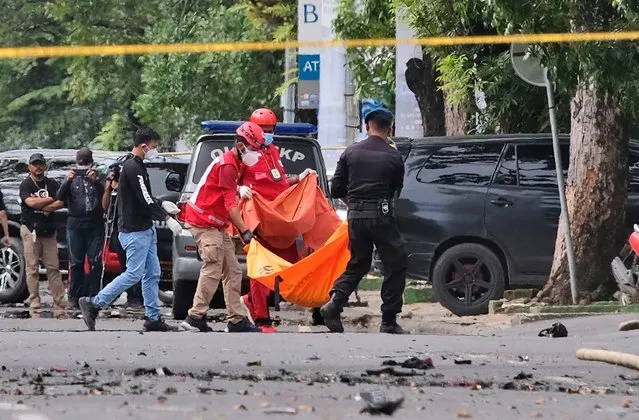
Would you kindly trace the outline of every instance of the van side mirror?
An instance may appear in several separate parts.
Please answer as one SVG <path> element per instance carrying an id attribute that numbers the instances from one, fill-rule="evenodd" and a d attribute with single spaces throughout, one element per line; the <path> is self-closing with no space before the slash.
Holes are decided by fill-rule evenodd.
<path id="1" fill-rule="evenodd" d="M 184 185 L 184 177 L 180 173 L 174 172 L 170 172 L 165 179 L 165 185 L 168 191 L 176 192 L 180 193 Z"/>

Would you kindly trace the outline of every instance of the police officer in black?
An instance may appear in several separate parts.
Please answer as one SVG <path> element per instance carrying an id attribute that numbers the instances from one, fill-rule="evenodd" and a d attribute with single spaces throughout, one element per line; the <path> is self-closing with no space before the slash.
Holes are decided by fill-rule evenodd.
<path id="1" fill-rule="evenodd" d="M 404 334 L 408 333 L 397 324 L 396 317 L 402 309 L 406 275 L 407 257 L 403 240 L 400 235 L 394 219 L 394 199 L 398 197 L 403 186 L 404 166 L 401 154 L 389 144 L 389 136 L 392 130 L 393 114 L 378 102 L 371 102 L 364 105 L 362 110 L 368 134 L 368 138 L 347 148 L 339 159 L 331 187 L 331 197 L 344 200 L 348 208 L 349 243 L 351 258 L 343 275 L 337 279 L 331 292 L 331 300 L 320 309 L 326 325 L 332 332 L 344 332 L 340 314 L 349 297 L 361 280 L 370 270 L 372 261 L 373 245 L 377 248 L 384 267 L 384 278 L 381 291 L 382 303 L 382 323 L 379 332 L 394 334 Z"/>

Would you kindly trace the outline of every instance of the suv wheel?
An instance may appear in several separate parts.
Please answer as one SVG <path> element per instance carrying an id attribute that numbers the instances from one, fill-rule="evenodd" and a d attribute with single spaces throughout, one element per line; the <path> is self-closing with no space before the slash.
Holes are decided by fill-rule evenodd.
<path id="1" fill-rule="evenodd" d="M 11 248 L 0 248 L 0 303 L 18 303 L 24 301 L 28 296 L 28 291 L 26 283 L 25 264 L 22 243 L 19 238 L 11 238 Z"/>
<path id="2" fill-rule="evenodd" d="M 173 294 L 172 311 L 174 319 L 178 320 L 182 320 L 186 318 L 188 311 L 192 306 L 196 288 L 197 281 L 188 281 L 190 280 L 180 281 L 174 280 L 173 285 Z"/>
<path id="3" fill-rule="evenodd" d="M 437 261 L 433 270 L 432 281 L 433 287 L 440 303 L 456 315 L 461 316 L 477 315 L 487 313 L 489 301 L 502 298 L 505 285 L 505 275 L 503 267 L 497 255 L 485 246 L 474 243 L 465 243 L 451 247 L 442 254 Z"/>

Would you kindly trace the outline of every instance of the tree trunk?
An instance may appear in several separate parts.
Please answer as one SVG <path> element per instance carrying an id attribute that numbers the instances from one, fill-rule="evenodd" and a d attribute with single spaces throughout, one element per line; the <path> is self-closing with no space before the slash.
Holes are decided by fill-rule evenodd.
<path id="1" fill-rule="evenodd" d="M 444 92 L 445 120 L 446 136 L 462 136 L 467 134 L 468 120 L 468 110 L 464 103 L 449 103 L 447 92 Z"/>
<path id="2" fill-rule="evenodd" d="M 567 203 L 575 255 L 578 301 L 583 303 L 611 296 L 615 289 L 615 285 L 611 278 L 610 262 L 622 247 L 627 198 L 627 164 L 628 142 L 618 107 L 614 99 L 581 83 L 571 102 L 571 130 L 570 163 L 566 189 Z M 559 304 L 568 304 L 572 303 L 565 243 L 565 229 L 560 221 L 553 264 L 549 280 L 539 293 L 537 299 Z"/>
<path id="3" fill-rule="evenodd" d="M 423 60 L 416 58 L 410 59 L 407 63 L 407 68 L 405 74 L 407 86 L 414 93 L 421 112 L 424 136 L 440 136 L 446 134 L 445 123 L 444 101 L 442 91 L 438 89 L 439 85 L 436 79 L 438 75 L 431 56 L 425 51 Z"/>

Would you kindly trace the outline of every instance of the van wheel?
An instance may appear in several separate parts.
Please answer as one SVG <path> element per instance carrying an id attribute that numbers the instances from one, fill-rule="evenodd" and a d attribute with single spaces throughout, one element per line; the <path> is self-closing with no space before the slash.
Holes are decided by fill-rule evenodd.
<path id="1" fill-rule="evenodd" d="M 162 303 L 168 305 L 172 305 L 173 299 L 173 291 L 171 290 L 164 290 L 160 289 L 158 295 L 159 298 Z"/>
<path id="2" fill-rule="evenodd" d="M 20 239 L 11 237 L 11 246 L 7 248 L 0 248 L 0 303 L 19 303 L 24 301 L 28 296 L 28 291 L 26 281 L 26 274 L 23 247 Z"/>
<path id="3" fill-rule="evenodd" d="M 188 314 L 188 311 L 192 306 L 196 288 L 197 281 L 193 281 L 185 280 L 181 281 L 173 280 L 173 290 L 172 311 L 174 319 L 179 320 L 185 319 Z"/>
<path id="4" fill-rule="evenodd" d="M 502 298 L 505 287 L 505 274 L 504 269 L 497 255 L 485 246 L 474 243 L 465 243 L 451 247 L 442 254 L 437 261 L 433 270 L 432 281 L 433 287 L 440 303 L 456 315 L 461 316 L 477 315 L 487 313 L 489 301 Z"/>

